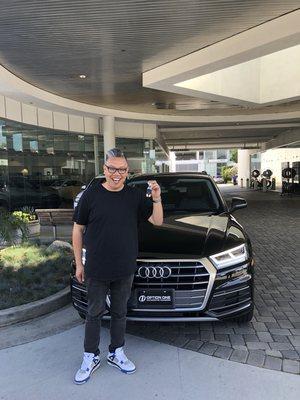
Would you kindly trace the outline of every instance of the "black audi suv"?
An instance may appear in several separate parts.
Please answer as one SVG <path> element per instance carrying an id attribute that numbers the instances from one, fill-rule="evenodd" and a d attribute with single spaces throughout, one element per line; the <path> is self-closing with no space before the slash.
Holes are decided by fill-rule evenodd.
<path id="1" fill-rule="evenodd" d="M 145 194 L 148 180 L 156 179 L 161 188 L 164 213 L 164 224 L 157 227 L 148 222 L 139 225 L 139 252 L 131 296 L 128 302 L 128 319 L 143 321 L 212 321 L 234 319 L 239 322 L 251 321 L 253 315 L 254 265 L 250 240 L 243 228 L 232 215 L 235 210 L 246 207 L 247 203 L 243 198 L 232 197 L 230 208 L 228 207 L 211 176 L 195 173 L 165 173 L 152 175 L 141 175 L 130 178 L 126 184 L 140 188 Z M 70 281 L 73 306 L 78 310 L 81 317 L 85 318 L 87 307 L 87 295 L 85 285 L 78 282 L 75 276 L 75 265 L 73 261 Z M 109 318 L 110 298 L 108 294 L 107 299 L 107 313 L 103 318 Z M 100 184 L 102 178 L 94 178 L 90 185 Z M 85 258 L 83 251 L 83 263 Z"/>

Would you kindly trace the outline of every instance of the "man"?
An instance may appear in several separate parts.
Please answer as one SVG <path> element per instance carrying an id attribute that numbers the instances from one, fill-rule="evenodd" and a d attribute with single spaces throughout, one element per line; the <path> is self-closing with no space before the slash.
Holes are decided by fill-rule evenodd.
<path id="1" fill-rule="evenodd" d="M 128 164 L 125 156 L 119 149 L 111 149 L 106 155 L 106 161 L 103 167 L 106 181 L 89 187 L 83 194 L 74 213 L 73 243 L 76 265 L 76 277 L 79 282 L 86 282 L 88 297 L 88 309 L 85 327 L 84 352 L 83 360 L 80 368 L 75 375 L 75 384 L 84 384 L 100 365 L 99 349 L 101 318 L 106 310 L 106 295 L 110 289 L 111 303 L 110 308 L 111 320 L 110 329 L 111 341 L 107 358 L 108 364 L 117 368 L 124 373 L 133 373 L 136 369 L 134 363 L 127 358 L 123 350 L 126 322 L 127 305 L 136 268 L 136 260 L 138 253 L 138 221 L 146 220 L 155 225 L 161 225 L 163 221 L 163 211 L 161 201 L 161 190 L 156 181 L 148 181 L 151 188 L 152 204 L 139 189 L 125 185 L 125 181 L 128 174 Z M 83 241 L 86 249 L 86 262 L 84 267 L 81 258 Z"/>

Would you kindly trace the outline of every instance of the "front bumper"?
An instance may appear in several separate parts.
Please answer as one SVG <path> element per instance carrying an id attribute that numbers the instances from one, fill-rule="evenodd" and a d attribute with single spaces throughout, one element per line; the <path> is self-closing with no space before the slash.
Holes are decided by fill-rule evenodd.
<path id="1" fill-rule="evenodd" d="M 173 308 L 164 308 L 164 309 L 152 307 L 146 308 L 138 308 L 136 298 L 136 288 L 151 287 L 152 282 L 141 283 L 141 279 L 136 276 L 133 283 L 132 294 L 128 302 L 128 308 L 127 319 L 134 321 L 154 321 L 163 322 L 172 321 L 176 322 L 195 321 L 216 321 L 239 317 L 249 312 L 253 307 L 253 260 L 251 259 L 246 263 L 228 268 L 219 273 L 208 259 L 200 259 L 201 265 L 205 267 L 208 276 L 208 280 L 202 282 L 194 282 L 194 286 L 190 290 L 185 286 L 175 286 L 175 303 Z M 72 300 L 73 305 L 83 317 L 87 312 L 87 294 L 85 285 L 78 282 L 73 274 L 71 274 L 70 281 Z M 103 319 L 110 319 L 109 311 L 110 299 L 107 296 L 107 314 L 103 315 Z M 170 260 L 165 260 L 165 262 L 170 262 Z"/>

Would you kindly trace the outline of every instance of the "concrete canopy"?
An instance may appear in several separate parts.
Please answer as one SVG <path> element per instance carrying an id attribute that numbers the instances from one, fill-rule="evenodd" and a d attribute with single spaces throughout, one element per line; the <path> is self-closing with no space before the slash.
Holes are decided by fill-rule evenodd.
<path id="1" fill-rule="evenodd" d="M 175 93 L 162 87 L 154 89 L 142 87 L 140 78 L 161 66 L 167 70 L 169 63 L 200 51 L 210 51 L 216 46 L 222 46 L 227 41 L 233 40 L 237 43 L 246 35 L 250 35 L 255 30 L 257 36 L 264 44 L 252 46 L 249 60 L 249 48 L 244 48 L 245 62 L 270 53 L 270 47 L 266 53 L 267 44 L 277 50 L 299 45 L 299 20 L 298 1 L 281 2 L 274 0 L 264 2 L 252 1 L 222 1 L 217 3 L 203 0 L 196 2 L 189 0 L 183 3 L 177 0 L 140 2 L 133 0 L 113 2 L 91 0 L 87 2 L 62 0 L 58 2 L 50 0 L 42 1 L 32 0 L 25 2 L 18 0 L 3 5 L 0 17 L 0 32 L 2 39 L 0 61 L 3 66 L 0 72 L 0 110 L 5 108 L 6 97 L 28 105 L 63 113 L 68 112 L 89 117 L 113 114 L 116 118 L 157 122 L 162 139 L 170 146 L 178 145 L 195 146 L 205 145 L 215 147 L 234 145 L 239 147 L 260 146 L 286 130 L 297 128 L 300 122 L 300 104 L 297 85 L 293 85 L 293 92 L 284 98 L 280 105 L 245 104 L 241 101 L 228 102 L 225 97 L 216 99 L 215 93 L 208 96 L 191 93 Z M 271 41 L 267 34 L 269 28 L 276 25 L 281 26 Z M 210 65 L 206 72 L 211 73 L 217 70 Z"/>

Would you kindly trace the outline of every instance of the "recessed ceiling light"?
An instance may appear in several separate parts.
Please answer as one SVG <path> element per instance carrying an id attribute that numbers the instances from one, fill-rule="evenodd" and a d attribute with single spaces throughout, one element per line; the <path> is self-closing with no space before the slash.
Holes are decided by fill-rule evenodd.
<path id="1" fill-rule="evenodd" d="M 85 79 L 87 76 L 83 74 L 82 74 L 80 75 L 79 76 L 80 79 Z"/>

